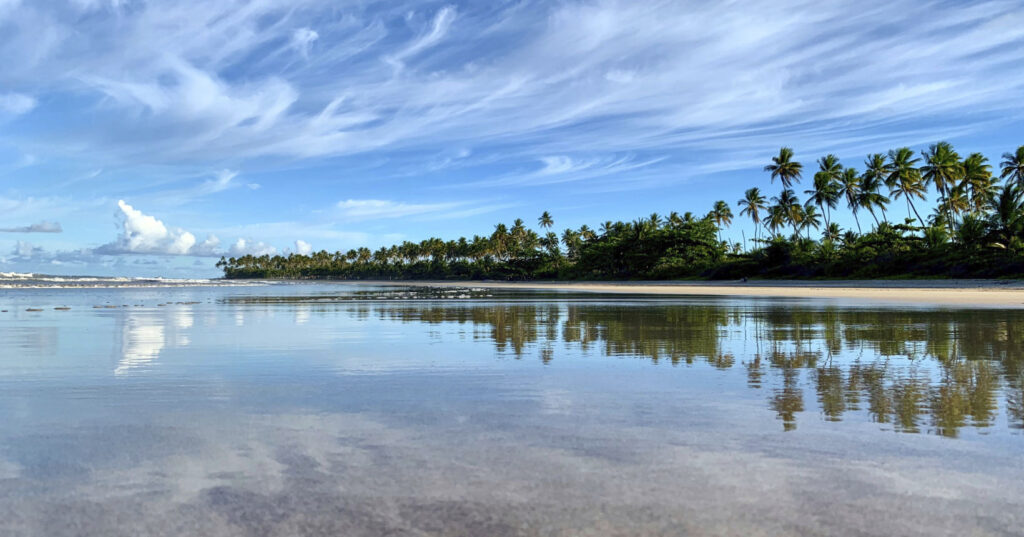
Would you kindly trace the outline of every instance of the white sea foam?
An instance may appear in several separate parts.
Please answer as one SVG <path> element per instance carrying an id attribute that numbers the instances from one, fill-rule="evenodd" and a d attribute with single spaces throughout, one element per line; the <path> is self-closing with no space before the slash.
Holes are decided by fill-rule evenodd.
<path id="1" fill-rule="evenodd" d="M 197 279 L 150 277 L 109 277 L 87 276 L 60 276 L 30 273 L 0 272 L 0 289 L 21 288 L 94 288 L 127 287 L 135 288 L 150 287 L 186 287 L 209 286 L 244 286 L 265 285 L 270 282 L 248 280 L 244 281 L 216 279 Z"/>

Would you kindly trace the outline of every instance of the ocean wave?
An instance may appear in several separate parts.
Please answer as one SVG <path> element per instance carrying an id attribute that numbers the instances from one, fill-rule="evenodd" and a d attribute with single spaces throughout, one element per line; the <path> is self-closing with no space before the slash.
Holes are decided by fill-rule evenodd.
<path id="1" fill-rule="evenodd" d="M 98 288 L 121 287 L 134 288 L 157 287 L 243 286 L 253 286 L 266 285 L 273 282 L 248 280 L 244 281 L 216 279 L 141 277 L 62 276 L 31 273 L 0 272 L 0 289 L 25 288 Z"/>

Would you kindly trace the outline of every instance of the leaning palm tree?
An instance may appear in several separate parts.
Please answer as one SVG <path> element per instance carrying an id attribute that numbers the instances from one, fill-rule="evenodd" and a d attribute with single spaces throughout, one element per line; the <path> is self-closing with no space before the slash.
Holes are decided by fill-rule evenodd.
<path id="1" fill-rule="evenodd" d="M 841 175 L 839 179 L 837 188 L 839 195 L 845 198 L 848 206 L 852 211 L 858 227 L 858 233 L 862 232 L 857 214 L 858 210 L 861 206 L 860 199 L 860 177 L 855 168 L 846 168 Z"/>
<path id="2" fill-rule="evenodd" d="M 940 142 L 930 146 L 927 151 L 921 152 L 926 164 L 921 167 L 922 178 L 926 184 L 934 184 L 940 196 L 940 205 L 947 197 L 950 191 L 962 177 L 963 171 L 959 156 L 948 142 Z M 950 226 L 952 225 L 951 215 L 947 213 L 945 217 Z"/>
<path id="3" fill-rule="evenodd" d="M 1024 145 L 1018 147 L 1015 153 L 1004 153 L 1002 157 L 1004 159 L 1001 163 L 1001 178 L 1020 186 L 1024 185 Z"/>
<path id="4" fill-rule="evenodd" d="M 772 158 L 773 164 L 765 166 L 764 171 L 771 172 L 771 179 L 773 183 L 776 178 L 779 178 L 785 189 L 790 189 L 794 180 L 798 182 L 801 177 L 802 167 L 801 163 L 793 160 L 793 150 L 788 147 L 782 147 L 778 156 Z"/>
<path id="5" fill-rule="evenodd" d="M 874 175 L 869 176 L 867 173 L 860 175 L 860 190 L 858 203 L 861 208 L 868 210 L 875 222 L 876 229 L 880 224 L 875 212 L 875 208 L 881 208 L 884 217 L 885 206 L 890 202 L 890 198 L 881 193 L 880 190 L 883 183 L 881 179 Z"/>
<path id="6" fill-rule="evenodd" d="M 895 200 L 902 196 L 906 199 L 908 207 L 908 218 L 911 210 L 917 217 L 917 221 L 924 226 L 924 222 L 913 203 L 912 198 L 925 199 L 926 188 L 921 178 L 920 171 L 916 166 L 920 159 L 913 158 L 914 154 L 910 148 L 905 147 L 889 151 L 889 174 L 886 181 L 890 186 L 892 195 Z"/>
<path id="7" fill-rule="evenodd" d="M 736 203 L 741 207 L 740 216 L 750 216 L 755 226 L 755 241 L 757 241 L 759 232 L 759 225 L 761 222 L 761 216 L 762 212 L 767 210 L 766 200 L 757 187 L 753 187 L 745 191 L 745 196 Z"/>
<path id="8" fill-rule="evenodd" d="M 818 206 L 824 215 L 826 226 L 829 224 L 830 210 L 836 208 L 839 197 L 836 187 L 836 183 L 842 172 L 842 167 L 837 156 L 830 154 L 818 160 L 819 170 L 813 177 L 814 188 L 804 192 L 810 196 L 809 201 Z"/>
<path id="9" fill-rule="evenodd" d="M 538 219 L 539 226 L 545 229 L 548 229 L 552 227 L 554 223 L 553 219 L 551 215 L 548 211 L 544 211 Z"/>
<path id="10" fill-rule="evenodd" d="M 718 229 L 718 234 L 719 242 L 721 242 L 721 227 L 730 225 L 732 220 L 733 214 L 728 204 L 724 201 L 720 200 L 715 203 L 710 214 Z"/>
<path id="11" fill-rule="evenodd" d="M 968 187 L 970 204 L 972 213 L 977 214 L 984 212 L 989 206 L 997 193 L 997 181 L 991 173 L 991 166 L 987 164 L 988 160 L 985 156 L 979 153 L 974 153 L 965 158 L 962 164 L 963 174 L 963 184 Z"/>

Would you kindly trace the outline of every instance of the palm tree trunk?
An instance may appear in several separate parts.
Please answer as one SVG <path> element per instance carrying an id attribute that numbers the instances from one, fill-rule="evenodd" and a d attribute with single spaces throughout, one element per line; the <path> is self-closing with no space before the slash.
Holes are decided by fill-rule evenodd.
<path id="1" fill-rule="evenodd" d="M 870 208 L 868 209 L 873 218 L 876 223 L 876 229 L 879 225 L 879 222 L 877 217 L 872 208 Z"/>
<path id="2" fill-rule="evenodd" d="M 920 226 L 924 227 L 925 223 L 918 213 L 909 196 L 907 196 L 908 205 L 912 208 L 915 215 L 917 216 L 918 220 Z"/>
<path id="3" fill-rule="evenodd" d="M 859 234 L 863 234 L 862 233 L 861 225 L 859 223 L 859 219 L 856 211 L 852 211 L 854 217 L 857 224 Z"/>

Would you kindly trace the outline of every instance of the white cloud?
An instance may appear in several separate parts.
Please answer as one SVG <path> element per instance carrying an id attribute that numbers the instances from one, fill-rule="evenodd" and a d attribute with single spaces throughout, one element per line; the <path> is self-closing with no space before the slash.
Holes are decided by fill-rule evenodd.
<path id="1" fill-rule="evenodd" d="M 295 240 L 295 250 L 297 254 L 304 255 L 309 255 L 313 250 L 312 245 L 302 240 Z"/>
<path id="2" fill-rule="evenodd" d="M 1024 43 L 1024 15 L 1012 1 L 951 3 L 871 0 L 860 3 L 794 1 L 781 10 L 775 2 L 626 2 L 611 0 L 550 2 L 527 0 L 503 6 L 446 6 L 430 13 L 418 2 L 367 2 L 345 7 L 343 16 L 329 0 L 299 0 L 289 3 L 231 0 L 134 3 L 122 10 L 120 1 L 77 0 L 90 17 L 69 17 L 60 3 L 23 3 L 8 15 L 0 56 L 5 69 L 0 84 L 49 97 L 75 96 L 104 128 L 47 138 L 47 145 L 136 161 L 197 159 L 209 162 L 270 156 L 315 157 L 394 149 L 472 146 L 479 155 L 510 143 L 528 160 L 575 151 L 591 153 L 722 151 L 707 157 L 729 162 L 777 148 L 783 132 L 787 142 L 809 150 L 854 130 L 874 129 L 880 146 L 904 140 L 923 116 L 938 126 L 981 130 L 994 121 L 1019 122 L 1024 114 L 1017 105 L 1024 83 L 1018 52 Z M 878 20 L 901 28 L 900 32 L 881 31 Z M 307 55 L 305 61 L 295 61 L 295 50 Z"/>
<path id="3" fill-rule="evenodd" d="M 19 93 L 2 93 L 0 96 L 0 114 L 20 115 L 25 114 L 33 110 L 37 105 L 37 100 L 31 96 Z"/>
<path id="4" fill-rule="evenodd" d="M 161 221 L 134 208 L 122 200 L 118 200 L 118 205 L 122 222 L 122 232 L 116 240 L 97 249 L 97 253 L 112 254 L 134 253 L 141 254 L 183 255 L 188 253 L 197 240 L 190 232 L 177 228 L 169 228 Z"/>
<path id="5" fill-rule="evenodd" d="M 435 16 L 428 32 L 417 39 L 399 52 L 385 58 L 389 63 L 397 67 L 401 67 L 404 60 L 416 55 L 440 42 L 448 32 L 449 29 L 456 16 L 456 10 L 455 6 L 446 6 L 437 12 Z"/>
<path id="6" fill-rule="evenodd" d="M 302 56 L 308 58 L 310 48 L 315 41 L 319 38 L 319 34 L 315 31 L 309 28 L 299 28 L 292 33 L 292 46 L 297 49 Z"/>
<path id="7" fill-rule="evenodd" d="M 220 192 L 236 186 L 231 182 L 238 174 L 238 172 L 231 170 L 225 169 L 218 172 L 218 173 L 215 179 L 204 182 L 198 189 L 198 194 L 210 194 Z"/>
<path id="8" fill-rule="evenodd" d="M 143 213 L 120 199 L 118 203 L 122 229 L 116 240 L 93 250 L 94 254 L 105 255 L 134 254 L 169 255 L 183 255 L 209 257 L 228 255 L 236 256 L 249 254 L 256 255 L 273 255 L 277 249 L 262 242 L 240 238 L 226 251 L 220 250 L 220 239 L 214 235 L 209 235 L 201 244 L 192 233 L 180 228 L 170 228 L 157 218 Z"/>
<path id="9" fill-rule="evenodd" d="M 277 249 L 262 242 L 256 242 L 249 240 L 239 238 L 231 247 L 227 253 L 228 256 L 234 257 L 238 257 L 246 255 L 260 256 L 267 255 L 276 255 Z"/>

